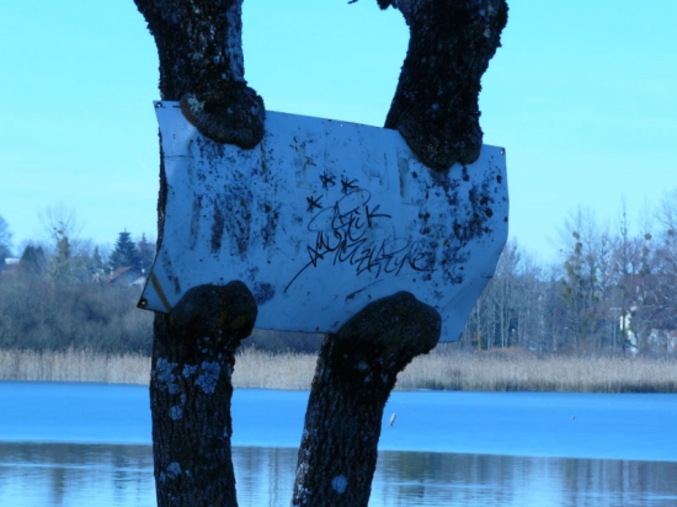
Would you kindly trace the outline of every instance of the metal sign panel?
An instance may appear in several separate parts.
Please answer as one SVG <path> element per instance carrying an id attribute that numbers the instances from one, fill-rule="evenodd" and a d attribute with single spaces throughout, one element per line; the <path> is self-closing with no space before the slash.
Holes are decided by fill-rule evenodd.
<path id="1" fill-rule="evenodd" d="M 333 332 L 371 301 L 405 289 L 439 311 L 443 319 L 442 341 L 457 341 L 474 304 L 493 273 L 507 236 L 508 199 L 504 149 L 485 145 L 477 162 L 467 166 L 455 165 L 447 172 L 437 173 L 422 165 L 396 131 L 330 120 L 267 111 L 265 138 L 253 151 L 209 141 L 184 119 L 176 102 L 156 102 L 168 191 L 163 239 L 139 306 L 150 310 L 168 312 L 189 288 L 207 283 L 224 284 L 237 278 L 247 284 L 258 302 L 257 328 L 309 332 Z"/>

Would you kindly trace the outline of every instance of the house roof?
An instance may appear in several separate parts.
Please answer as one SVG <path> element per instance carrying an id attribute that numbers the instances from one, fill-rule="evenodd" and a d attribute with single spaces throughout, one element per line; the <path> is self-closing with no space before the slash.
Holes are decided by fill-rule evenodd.
<path id="1" fill-rule="evenodd" d="M 131 279 L 130 285 L 141 283 L 143 283 L 145 280 L 143 273 L 139 270 L 133 267 L 121 267 L 116 270 L 108 277 L 105 279 L 110 283 L 116 283 L 122 279 L 129 280 Z"/>

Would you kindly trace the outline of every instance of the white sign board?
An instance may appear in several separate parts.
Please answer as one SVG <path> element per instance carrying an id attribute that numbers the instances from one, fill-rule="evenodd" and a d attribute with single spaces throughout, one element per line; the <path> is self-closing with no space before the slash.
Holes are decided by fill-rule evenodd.
<path id="1" fill-rule="evenodd" d="M 176 102 L 156 102 L 167 187 L 163 239 L 140 303 L 141 308 L 168 313 L 188 289 L 205 283 L 224 284 L 236 279 L 245 282 L 256 298 L 259 310 L 256 326 L 263 329 L 315 332 L 333 332 L 371 301 L 405 290 L 438 310 L 443 318 L 442 342 L 457 340 L 477 299 L 492 274 L 507 237 L 508 199 L 504 149 L 484 145 L 479 159 L 470 166 L 454 165 L 448 172 L 434 172 L 419 162 L 397 131 L 341 122 L 267 111 L 266 134 L 260 145 L 250 151 L 206 139 L 184 119 Z"/>

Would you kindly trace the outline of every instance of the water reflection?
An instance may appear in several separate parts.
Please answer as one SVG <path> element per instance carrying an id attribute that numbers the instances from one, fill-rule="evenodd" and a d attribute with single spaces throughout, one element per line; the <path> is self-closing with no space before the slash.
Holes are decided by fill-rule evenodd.
<path id="1" fill-rule="evenodd" d="M 508 506 L 635 506 L 661 507 L 677 505 L 677 463 L 606 460 L 535 458 L 481 455 L 400 452 L 380 452 L 370 505 L 389 507 L 489 505 L 493 507 Z M 149 507 L 155 505 L 151 449 L 147 446 L 78 445 L 64 444 L 0 444 L 0 504 L 18 507 L 41 505 L 66 507 L 89 505 L 106 505 L 114 507 Z M 288 506 L 290 502 L 297 450 L 247 447 L 233 449 L 240 507 Z"/>
<path id="2" fill-rule="evenodd" d="M 152 455 L 149 446 L 80 445 L 74 444 L 30 444 L 0 443 L 0 505 L 18 507 L 41 505 L 50 506 L 87 506 L 92 505 L 129 506 L 151 506 L 155 504 L 154 485 L 152 479 Z"/>
<path id="3" fill-rule="evenodd" d="M 241 507 L 272 506 L 290 506 L 298 451 L 294 449 L 283 449 L 246 447 L 233 449 L 233 458 L 236 475 L 238 503 Z"/>
<path id="4" fill-rule="evenodd" d="M 385 506 L 442 505 L 456 506 L 477 505 L 508 506 L 566 506 L 665 506 L 677 504 L 677 463 L 606 460 L 534 458 L 482 455 L 386 452 L 379 456 L 379 469 L 372 494 L 372 504 Z"/>

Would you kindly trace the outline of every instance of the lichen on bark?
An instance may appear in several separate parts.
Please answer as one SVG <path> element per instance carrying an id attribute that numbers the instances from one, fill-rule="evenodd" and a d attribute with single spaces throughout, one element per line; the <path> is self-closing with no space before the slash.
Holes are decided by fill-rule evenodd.
<path id="1" fill-rule="evenodd" d="M 237 505 L 230 441 L 232 430 L 230 403 L 232 392 L 231 375 L 235 364 L 234 353 L 239 343 L 252 331 L 256 315 L 256 305 L 249 289 L 241 283 L 236 282 L 223 286 L 202 286 L 188 292 L 170 314 L 156 314 L 154 322 L 154 340 L 150 390 L 153 427 L 153 448 L 158 506 L 219 505 L 233 507 Z M 146 20 L 157 44 L 160 66 L 160 90 L 163 100 L 182 101 L 184 114 L 202 134 L 216 142 L 233 143 L 245 148 L 254 146 L 262 139 L 265 111 L 262 99 L 245 82 L 241 43 L 241 0 L 134 0 Z M 162 242 L 167 191 L 164 157 L 160 142 L 160 185 L 158 201 L 158 245 Z"/>
<path id="2" fill-rule="evenodd" d="M 237 506 L 235 482 L 231 451 L 232 422 L 230 408 L 233 389 L 231 379 L 235 363 L 235 352 L 241 341 L 250 334 L 254 326 L 257 310 L 253 295 L 243 283 L 235 281 L 223 286 L 205 285 L 189 290 L 167 317 L 156 317 L 154 346 L 150 388 L 153 429 L 153 447 L 158 507 L 202 505 Z"/>

